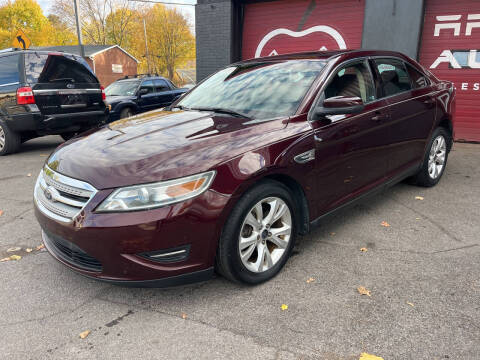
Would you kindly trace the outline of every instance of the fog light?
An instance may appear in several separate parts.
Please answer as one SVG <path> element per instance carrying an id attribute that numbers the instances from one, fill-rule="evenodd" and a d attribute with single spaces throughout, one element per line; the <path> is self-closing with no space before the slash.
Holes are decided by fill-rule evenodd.
<path id="1" fill-rule="evenodd" d="M 137 255 L 141 257 L 153 261 L 161 263 L 167 263 L 183 261 L 187 260 L 189 253 L 190 249 L 190 245 L 187 245 L 179 247 L 166 249 L 156 251 L 141 253 Z"/>

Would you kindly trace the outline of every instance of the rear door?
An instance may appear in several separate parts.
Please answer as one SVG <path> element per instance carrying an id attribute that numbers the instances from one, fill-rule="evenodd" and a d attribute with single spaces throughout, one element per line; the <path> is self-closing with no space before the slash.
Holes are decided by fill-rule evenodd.
<path id="1" fill-rule="evenodd" d="M 173 101 L 173 97 L 174 95 L 172 90 L 165 80 L 161 79 L 154 79 L 154 84 L 156 89 L 157 95 L 157 106 L 160 107 L 164 107 L 170 105 Z"/>
<path id="2" fill-rule="evenodd" d="M 26 81 L 32 88 L 37 106 L 43 115 L 73 114 L 93 111 L 104 112 L 105 105 L 102 99 L 102 93 L 100 83 L 83 58 L 65 54 L 25 53 L 25 71 Z"/>
<path id="3" fill-rule="evenodd" d="M 391 113 L 391 118 L 388 124 L 388 138 L 390 144 L 386 150 L 388 154 L 388 162 L 387 177 L 393 177 L 417 165 L 423 158 L 425 146 L 435 118 L 435 111 L 434 100 L 431 95 L 432 89 L 427 78 L 411 67 L 407 69 L 406 64 L 399 59 L 387 58 L 374 59 L 374 66 L 380 79 L 384 98 L 388 101 Z M 410 74 L 415 78 L 411 79 Z"/>
<path id="4" fill-rule="evenodd" d="M 381 185 L 384 180 L 387 162 L 384 150 L 387 143 L 387 129 L 385 125 L 389 117 L 389 111 L 385 100 L 378 100 L 371 70 L 366 60 L 356 60 L 338 68 L 329 80 L 319 100 L 323 103 L 324 99 L 337 96 L 355 96 L 361 98 L 365 106 L 364 110 L 357 114 L 351 114 L 327 116 L 323 119 L 312 122 L 316 146 L 317 179 L 319 196 L 317 200 L 319 213 L 324 213 L 377 186 Z"/>

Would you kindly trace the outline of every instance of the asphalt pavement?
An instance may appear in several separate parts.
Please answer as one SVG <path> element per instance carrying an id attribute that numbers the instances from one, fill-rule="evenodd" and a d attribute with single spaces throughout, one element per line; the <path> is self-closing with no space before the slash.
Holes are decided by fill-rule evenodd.
<path id="1" fill-rule="evenodd" d="M 51 136 L 26 142 L 20 153 L 0 158 L 0 254 L 0 259 L 17 254 L 21 259 L 0 262 L 0 358 L 15 359 L 359 359 L 362 352 L 388 359 L 480 359 L 480 145 L 456 143 L 443 178 L 437 187 L 427 189 L 401 184 L 352 208 L 341 211 L 298 241 L 294 254 L 280 274 L 270 282 L 254 287 L 233 284 L 219 277 L 207 282 L 169 289 L 143 289 L 118 287 L 87 279 L 71 271 L 56 261 L 45 251 L 35 249 L 40 243 L 40 229 L 34 217 L 32 206 L 32 192 L 36 176 L 49 153 L 62 141 L 59 137 Z M 370 296 L 359 294 L 358 287 L 364 287 Z M 89 330 L 85 339 L 79 335 Z"/>

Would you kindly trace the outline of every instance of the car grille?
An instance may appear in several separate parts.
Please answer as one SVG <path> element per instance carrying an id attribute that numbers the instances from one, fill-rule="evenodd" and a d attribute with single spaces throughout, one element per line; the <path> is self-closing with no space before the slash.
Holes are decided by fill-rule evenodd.
<path id="1" fill-rule="evenodd" d="M 87 204 L 97 191 L 94 187 L 89 184 L 60 174 L 52 170 L 47 165 L 42 170 L 37 180 L 34 192 L 34 199 L 40 211 L 51 218 L 64 222 L 72 222 L 73 220 Z"/>
<path id="2" fill-rule="evenodd" d="M 57 236 L 49 234 L 48 235 L 42 231 L 43 240 L 46 244 L 48 249 L 61 259 L 70 264 L 81 269 L 94 272 L 102 272 L 102 266 L 99 261 L 85 252 L 74 244 Z"/>

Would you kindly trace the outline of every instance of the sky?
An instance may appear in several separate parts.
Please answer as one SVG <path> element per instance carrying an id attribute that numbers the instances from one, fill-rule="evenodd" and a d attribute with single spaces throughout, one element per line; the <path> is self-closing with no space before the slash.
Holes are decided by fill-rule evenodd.
<path id="1" fill-rule="evenodd" d="M 183 13 L 190 23 L 192 32 L 196 31 L 194 30 L 195 21 L 195 6 L 187 5 L 166 5 L 167 7 L 176 8 Z M 49 14 L 52 2 L 52 0 L 36 0 L 42 8 L 44 13 L 46 16 Z M 197 3 L 197 0 L 165 0 L 165 2 L 172 3 L 176 3 L 191 4 L 193 5 Z M 162 2 L 159 0 L 151 0 L 154 1 Z M 83 0 L 78 0 L 81 1 Z M 73 4 L 73 0 L 72 1 Z"/>

